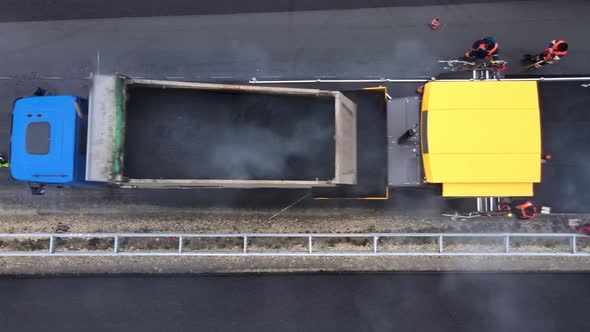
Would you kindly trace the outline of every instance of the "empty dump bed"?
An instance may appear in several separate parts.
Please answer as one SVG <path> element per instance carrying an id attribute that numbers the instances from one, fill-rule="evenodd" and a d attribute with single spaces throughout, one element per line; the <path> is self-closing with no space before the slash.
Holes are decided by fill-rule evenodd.
<path id="1" fill-rule="evenodd" d="M 122 147 L 112 149 L 117 161 L 122 165 L 118 171 L 111 167 L 111 178 L 115 181 L 144 187 L 175 186 L 268 187 L 306 187 L 356 183 L 356 106 L 339 92 L 304 89 L 295 89 L 124 79 L 122 86 L 124 90 L 120 107 L 124 121 L 119 130 Z"/>

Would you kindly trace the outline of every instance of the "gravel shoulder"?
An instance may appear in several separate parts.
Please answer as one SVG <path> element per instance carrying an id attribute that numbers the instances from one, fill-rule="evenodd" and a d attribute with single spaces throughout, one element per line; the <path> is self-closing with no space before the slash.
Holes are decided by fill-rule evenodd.
<path id="1" fill-rule="evenodd" d="M 405 232 L 570 232 L 568 222 L 573 219 L 590 222 L 590 216 L 578 215 L 540 215 L 535 219 L 522 221 L 502 216 L 456 220 L 440 215 L 391 215 L 382 210 L 358 209 L 292 209 L 276 215 L 280 210 L 266 210 L 198 209 L 171 209 L 146 207 L 146 209 L 135 209 L 131 211 L 108 210 L 55 213 L 39 213 L 29 210 L 9 210 L 0 211 L 0 233 L 33 232 L 158 232 L 213 233 L 267 232 L 332 233 Z"/>
<path id="2" fill-rule="evenodd" d="M 340 257 L 273 257 L 243 257 L 231 258 L 209 257 L 141 257 L 92 258 L 84 257 L 53 257 L 46 260 L 36 257 L 0 258 L 0 275 L 109 274 L 149 274 L 244 273 L 339 272 L 437 271 L 525 271 L 529 272 L 548 271 L 590 271 L 590 257 L 521 257 L 517 258 L 499 257 L 364 257 L 360 258 Z"/>
<path id="3" fill-rule="evenodd" d="M 590 220 L 587 216 L 544 215 L 530 221 L 519 221 L 506 217 L 486 217 L 463 220 L 455 220 L 439 215 L 389 215 L 383 211 L 364 209 L 292 209 L 276 215 L 281 210 L 179 209 L 165 209 L 147 208 L 143 210 L 123 211 L 82 211 L 78 213 L 41 213 L 23 210 L 4 211 L 0 212 L 0 233 L 104 233 L 108 232 L 177 233 L 262 233 L 266 232 L 327 233 L 412 232 L 418 233 L 441 232 L 529 232 L 542 233 L 571 232 L 568 223 L 574 219 L 583 222 Z M 132 273 L 204 273 L 356 271 L 567 271 L 590 270 L 590 257 L 445 257 L 422 256 L 418 257 L 49 257 L 0 257 L 0 274 L 41 274 Z M 337 250 L 362 249 L 368 243 L 348 240 L 341 243 L 325 244 Z M 532 242 L 521 246 L 528 250 L 551 250 L 564 244 L 544 242 Z M 273 248 L 285 244 L 272 241 L 258 245 Z M 427 241 L 414 244 L 418 247 L 432 247 L 433 243 Z M 215 243 L 221 247 L 233 248 L 237 245 L 233 243 Z M 456 243 L 455 250 L 472 244 L 468 243 Z M 24 250 L 30 250 L 27 246 L 35 247 L 35 243 L 24 243 Z M 69 244 L 75 249 L 88 244 Z M 398 243 L 383 244 L 395 249 Z M 133 245 L 151 247 L 151 243 Z M 173 245 L 163 241 L 160 246 Z M 106 248 L 110 245 L 103 243 L 99 245 Z M 584 246 L 590 251 L 590 242 Z"/>

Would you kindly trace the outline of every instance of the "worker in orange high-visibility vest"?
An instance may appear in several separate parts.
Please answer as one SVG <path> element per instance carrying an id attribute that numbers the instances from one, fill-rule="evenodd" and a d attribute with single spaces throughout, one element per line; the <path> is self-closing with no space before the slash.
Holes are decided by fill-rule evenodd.
<path id="1" fill-rule="evenodd" d="M 532 56 L 528 56 L 528 60 L 534 63 L 534 68 L 540 68 L 546 64 L 553 64 L 560 60 L 567 54 L 568 48 L 568 44 L 563 40 L 552 40 L 549 44 L 547 48 L 541 53 L 537 55 Z"/>
<path id="2" fill-rule="evenodd" d="M 500 211 L 505 212 L 510 212 L 516 216 L 520 219 L 533 219 L 538 211 L 537 207 L 530 201 L 526 200 L 516 200 L 509 203 L 504 204 L 500 206 Z"/>
<path id="3" fill-rule="evenodd" d="M 499 43 L 492 37 L 488 36 L 474 42 L 469 51 L 465 54 L 464 58 L 468 59 L 485 60 L 492 58 L 492 60 L 499 60 Z"/>

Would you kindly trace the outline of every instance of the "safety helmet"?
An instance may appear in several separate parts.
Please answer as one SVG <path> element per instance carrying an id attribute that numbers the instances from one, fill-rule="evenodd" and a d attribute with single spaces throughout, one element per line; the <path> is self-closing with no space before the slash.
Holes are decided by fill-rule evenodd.
<path id="1" fill-rule="evenodd" d="M 479 46 L 475 49 L 477 50 L 490 51 L 494 49 L 495 45 L 495 43 L 489 40 L 485 39 L 484 38 L 484 42 L 478 45 Z"/>
<path id="2" fill-rule="evenodd" d="M 534 218 L 536 213 L 537 213 L 537 208 L 529 201 L 527 201 L 523 203 L 515 206 L 515 209 L 521 213 L 518 213 L 518 217 L 521 219 L 532 219 Z"/>
<path id="3" fill-rule="evenodd" d="M 554 54 L 559 55 L 565 55 L 567 52 L 568 48 L 568 44 L 563 40 L 556 40 L 551 49 Z"/>
<path id="4" fill-rule="evenodd" d="M 496 43 L 496 39 L 490 36 L 487 36 L 483 38 L 484 42 L 485 40 L 486 50 L 491 50 L 495 47 Z"/>

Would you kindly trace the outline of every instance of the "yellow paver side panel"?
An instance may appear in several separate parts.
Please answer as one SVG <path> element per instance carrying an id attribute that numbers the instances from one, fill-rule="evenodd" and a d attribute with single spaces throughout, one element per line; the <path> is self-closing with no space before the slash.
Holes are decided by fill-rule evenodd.
<path id="1" fill-rule="evenodd" d="M 430 103 L 430 92 L 431 88 L 435 85 L 433 84 L 439 82 L 430 82 L 425 84 L 422 97 L 421 111 L 424 111 L 429 109 Z"/>
<path id="2" fill-rule="evenodd" d="M 422 110 L 443 109 L 449 109 L 453 110 L 464 109 L 505 109 L 538 108 L 537 83 L 533 81 L 466 81 L 464 82 L 431 82 L 426 84 L 423 99 L 428 102 L 422 106 Z"/>
<path id="3" fill-rule="evenodd" d="M 423 154 L 422 157 L 425 178 L 427 182 L 434 183 L 438 183 L 434 181 L 432 181 L 433 177 L 432 173 L 432 169 L 430 161 L 430 154 Z"/>
<path id="4" fill-rule="evenodd" d="M 436 183 L 494 183 L 517 182 L 539 182 L 541 174 L 540 159 L 539 155 L 523 154 L 507 154 L 503 155 L 491 154 L 429 154 L 429 160 L 431 167 L 430 181 L 427 182 Z"/>
<path id="5" fill-rule="evenodd" d="M 474 82 L 433 82 L 426 84 L 422 104 L 423 117 L 421 126 L 423 130 L 422 149 L 425 173 L 427 182 L 448 184 L 496 183 L 506 190 L 515 190 L 509 196 L 517 196 L 524 191 L 524 184 L 530 184 L 528 192 L 532 192 L 532 183 L 540 182 L 541 170 L 541 140 L 540 117 L 537 86 L 536 82 L 520 81 L 476 81 Z M 495 196 L 495 187 L 480 187 L 477 196 Z M 491 192 L 482 195 L 485 188 Z M 517 182 L 520 186 L 508 186 Z M 425 121 L 426 110 L 428 115 Z"/>
<path id="6" fill-rule="evenodd" d="M 529 196 L 533 196 L 533 183 L 495 183 L 491 184 L 467 183 L 469 184 L 461 183 L 443 183 L 443 197 L 491 197 L 489 196 L 497 197 L 520 196 L 524 197 Z"/>
<path id="7" fill-rule="evenodd" d="M 479 109 L 469 110 L 437 110 L 428 111 L 428 135 L 429 153 L 434 154 L 457 153 L 481 154 L 492 153 L 506 154 L 521 153 L 534 153 L 539 156 L 541 152 L 540 117 L 538 109 L 519 109 L 483 110 Z"/>

